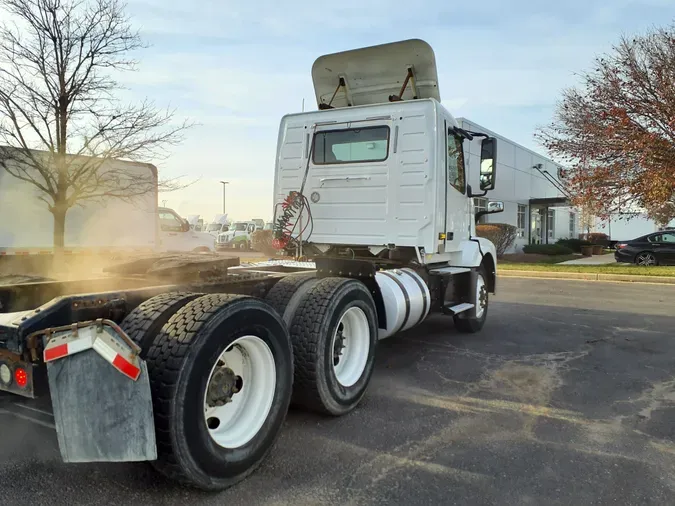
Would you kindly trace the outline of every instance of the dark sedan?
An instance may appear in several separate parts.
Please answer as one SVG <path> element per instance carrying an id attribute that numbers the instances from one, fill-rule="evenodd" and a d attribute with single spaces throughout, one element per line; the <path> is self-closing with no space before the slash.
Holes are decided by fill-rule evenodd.
<path id="1" fill-rule="evenodd" d="M 647 266 L 662 265 L 675 265 L 675 231 L 663 231 L 646 235 L 629 241 L 621 242 L 616 244 L 615 258 L 617 262 L 630 263 Z"/>

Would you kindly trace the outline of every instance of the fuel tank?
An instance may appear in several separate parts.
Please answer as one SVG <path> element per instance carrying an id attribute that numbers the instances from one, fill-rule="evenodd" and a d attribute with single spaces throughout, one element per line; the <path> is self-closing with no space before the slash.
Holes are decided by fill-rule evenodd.
<path id="1" fill-rule="evenodd" d="M 422 322 L 430 312 L 430 292 L 423 278 L 410 268 L 396 269 L 377 271 L 375 278 L 381 292 L 384 303 L 386 316 L 386 329 L 379 329 L 379 339 L 383 339 L 399 332 L 407 330 Z"/>

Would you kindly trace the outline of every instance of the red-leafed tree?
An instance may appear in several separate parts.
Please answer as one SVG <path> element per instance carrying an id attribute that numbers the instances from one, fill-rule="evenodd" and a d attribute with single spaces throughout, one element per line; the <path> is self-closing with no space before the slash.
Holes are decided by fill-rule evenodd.
<path id="1" fill-rule="evenodd" d="M 554 157 L 558 158 L 568 167 L 566 183 L 577 205 L 592 209 L 602 219 L 613 213 L 632 210 L 638 207 L 644 209 L 661 225 L 675 218 L 675 24 L 668 28 L 656 29 L 645 35 L 621 39 L 609 54 L 597 58 L 591 71 L 582 74 L 582 84 L 577 88 L 566 89 L 558 106 L 552 123 L 537 132 L 536 136 Z"/>

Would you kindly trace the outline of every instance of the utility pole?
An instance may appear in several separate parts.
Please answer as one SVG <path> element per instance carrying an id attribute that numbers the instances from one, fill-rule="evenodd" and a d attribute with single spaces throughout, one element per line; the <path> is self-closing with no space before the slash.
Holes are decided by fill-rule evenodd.
<path id="1" fill-rule="evenodd" d="M 229 183 L 228 181 L 223 181 L 221 180 L 220 182 L 223 186 L 223 214 L 226 214 L 226 188 Z"/>
<path id="2" fill-rule="evenodd" d="M 166 203 L 169 201 L 165 200 L 162 200 L 162 207 L 166 207 Z"/>

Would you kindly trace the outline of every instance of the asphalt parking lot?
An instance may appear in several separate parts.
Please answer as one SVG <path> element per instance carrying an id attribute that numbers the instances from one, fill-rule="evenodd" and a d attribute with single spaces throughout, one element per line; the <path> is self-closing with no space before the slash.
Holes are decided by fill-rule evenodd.
<path id="1" fill-rule="evenodd" d="M 292 411 L 274 452 L 258 471 L 240 485 L 216 495 L 180 488 L 160 478 L 145 464 L 62 465 L 48 416 L 13 405 L 14 398 L 0 397 L 0 504 L 141 504 L 145 505 L 296 504 L 468 504 L 547 504 L 674 504 L 675 496 L 675 286 L 509 278 L 499 280 L 499 294 L 491 300 L 488 322 L 480 335 L 458 335 L 447 317 L 434 317 L 417 329 L 380 343 L 377 368 L 363 405 L 346 417 L 333 419 Z"/>

